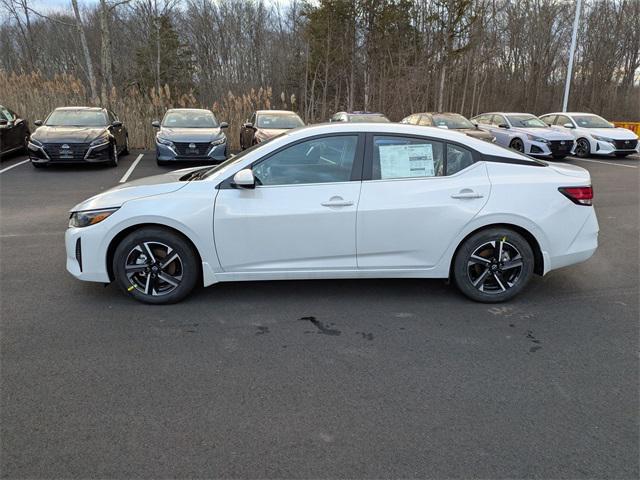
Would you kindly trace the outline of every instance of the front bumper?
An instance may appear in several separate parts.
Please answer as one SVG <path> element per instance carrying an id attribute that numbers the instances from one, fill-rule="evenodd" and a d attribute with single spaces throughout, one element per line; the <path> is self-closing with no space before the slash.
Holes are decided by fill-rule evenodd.
<path id="1" fill-rule="evenodd" d="M 529 150 L 528 154 L 532 156 L 551 157 L 562 157 L 570 155 L 575 152 L 575 144 L 574 140 L 557 140 L 549 141 L 548 143 L 532 141 L 530 139 L 529 144 Z"/>
<path id="2" fill-rule="evenodd" d="M 158 161 L 167 162 L 197 162 L 220 163 L 226 160 L 227 156 L 227 141 L 223 143 L 209 148 L 204 152 L 199 151 L 193 154 L 185 152 L 182 155 L 177 149 L 164 144 L 156 143 L 156 157 Z"/>
<path id="3" fill-rule="evenodd" d="M 591 143 L 591 149 L 593 154 L 602 155 L 631 154 L 636 153 L 640 153 L 640 143 L 636 140 L 614 140 L 614 143 L 594 139 Z M 624 144 L 628 141 L 631 143 L 627 145 Z"/>
<path id="4" fill-rule="evenodd" d="M 111 143 L 109 142 L 93 146 L 89 144 L 82 143 L 78 144 L 69 143 L 63 144 L 69 147 L 65 149 L 58 148 L 58 144 L 43 144 L 39 146 L 29 142 L 28 147 L 28 155 L 32 163 L 47 164 L 67 164 L 90 163 L 102 163 L 111 161 Z"/>
<path id="5" fill-rule="evenodd" d="M 106 233 L 99 223 L 97 225 L 81 228 L 69 227 L 65 233 L 66 261 L 66 265 L 67 271 L 80 280 L 107 283 L 111 282 L 109 276 L 106 263 L 106 252 L 100 250 L 105 233 Z"/>

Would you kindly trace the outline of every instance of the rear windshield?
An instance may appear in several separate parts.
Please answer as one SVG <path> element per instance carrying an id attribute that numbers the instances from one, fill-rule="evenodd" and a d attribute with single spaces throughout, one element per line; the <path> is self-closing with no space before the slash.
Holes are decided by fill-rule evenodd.
<path id="1" fill-rule="evenodd" d="M 45 123 L 48 126 L 107 126 L 107 118 L 103 111 L 79 110 L 56 110 L 51 113 Z"/>

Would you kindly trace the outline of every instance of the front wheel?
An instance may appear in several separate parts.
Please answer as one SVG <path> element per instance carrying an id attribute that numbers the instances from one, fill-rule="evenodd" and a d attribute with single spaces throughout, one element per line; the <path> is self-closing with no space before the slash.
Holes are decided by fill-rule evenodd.
<path id="1" fill-rule="evenodd" d="M 583 138 L 577 140 L 575 151 L 576 156 L 580 158 L 585 158 L 590 156 L 591 152 L 591 148 L 589 140 Z"/>
<path id="2" fill-rule="evenodd" d="M 116 281 L 122 290 L 142 302 L 152 304 L 165 304 L 178 302 L 188 295 L 195 287 L 199 276 L 199 265 L 196 254 L 191 246 L 183 237 L 169 230 L 149 227 L 135 231 L 127 236 L 116 248 L 113 259 L 113 270 Z"/>
<path id="3" fill-rule="evenodd" d="M 524 145 L 523 141 L 519 138 L 514 138 L 510 143 L 510 148 L 511 148 L 519 152 L 523 153 L 525 152 Z"/>
<path id="4" fill-rule="evenodd" d="M 129 141 L 128 133 L 125 137 L 125 145 L 123 149 L 122 154 L 124 156 L 129 155 L 130 152 Z"/>
<path id="5" fill-rule="evenodd" d="M 459 249 L 454 260 L 453 276 L 456 284 L 462 293 L 476 301 L 486 303 L 494 303 L 501 302 L 511 299 L 521 291 L 531 278 L 534 267 L 534 257 L 531 247 L 525 238 L 516 232 L 506 228 L 492 228 L 475 233 L 463 243 Z"/>
<path id="6" fill-rule="evenodd" d="M 118 157 L 118 153 L 117 142 L 113 141 L 111 149 L 112 149 L 111 154 L 111 158 L 109 162 L 109 165 L 113 167 L 117 167 L 119 158 Z"/>

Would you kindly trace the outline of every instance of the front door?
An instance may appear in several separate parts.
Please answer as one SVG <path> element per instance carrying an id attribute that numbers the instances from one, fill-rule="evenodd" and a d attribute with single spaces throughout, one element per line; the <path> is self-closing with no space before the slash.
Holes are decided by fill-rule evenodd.
<path id="1" fill-rule="evenodd" d="M 424 138 L 383 135 L 373 135 L 369 158 L 365 159 L 367 166 L 361 192 L 357 218 L 357 260 L 359 269 L 423 269 L 435 266 L 467 223 L 471 221 L 487 201 L 490 193 L 490 184 L 485 165 L 474 162 L 474 152 L 460 145 Z"/>
<path id="2" fill-rule="evenodd" d="M 323 136 L 303 141 L 275 152 L 252 166 L 256 182 L 256 189 L 221 187 L 216 199 L 214 217 L 214 233 L 216 250 L 224 272 L 316 271 L 351 270 L 356 269 L 356 215 L 360 194 L 363 138 L 352 134 Z"/>

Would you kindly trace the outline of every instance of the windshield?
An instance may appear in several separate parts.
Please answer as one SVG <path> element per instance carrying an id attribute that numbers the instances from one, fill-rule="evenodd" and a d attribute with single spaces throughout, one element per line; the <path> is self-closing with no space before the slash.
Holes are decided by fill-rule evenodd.
<path id="1" fill-rule="evenodd" d="M 594 115 L 576 115 L 572 117 L 580 129 L 581 128 L 614 128 L 610 123 L 601 117 Z"/>
<path id="2" fill-rule="evenodd" d="M 382 114 L 377 115 L 373 114 L 365 114 L 363 115 L 349 115 L 348 121 L 356 123 L 390 123 L 390 120 Z"/>
<path id="3" fill-rule="evenodd" d="M 507 115 L 507 117 L 513 127 L 530 128 L 549 128 L 543 121 L 536 117 L 532 115 Z"/>
<path id="4" fill-rule="evenodd" d="M 55 110 L 50 115 L 46 121 L 45 125 L 50 126 L 107 126 L 107 121 L 106 116 L 103 111 L 83 110 Z"/>
<path id="5" fill-rule="evenodd" d="M 432 115 L 433 121 L 434 126 L 439 127 L 446 127 L 450 129 L 471 129 L 476 128 L 471 122 L 461 115 Z"/>
<path id="6" fill-rule="evenodd" d="M 291 129 L 302 126 L 305 124 L 297 114 L 278 114 L 262 113 L 257 116 L 257 128 L 272 129 Z"/>
<path id="7" fill-rule="evenodd" d="M 162 123 L 162 127 L 173 128 L 215 128 L 219 126 L 213 113 L 207 110 L 195 110 L 193 111 L 170 111 L 166 113 Z"/>

